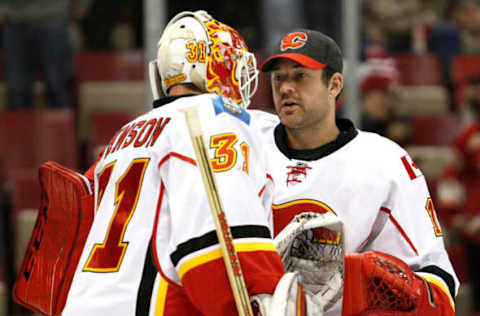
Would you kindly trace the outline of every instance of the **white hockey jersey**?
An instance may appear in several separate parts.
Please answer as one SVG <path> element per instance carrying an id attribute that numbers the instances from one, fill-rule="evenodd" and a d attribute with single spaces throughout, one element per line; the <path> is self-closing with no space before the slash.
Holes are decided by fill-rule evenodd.
<path id="1" fill-rule="evenodd" d="M 333 141 L 313 150 L 293 150 L 287 147 L 285 130 L 276 116 L 264 112 L 252 110 L 251 114 L 261 127 L 266 149 L 269 153 L 270 170 L 275 182 L 273 205 L 274 229 L 275 235 L 285 227 L 296 214 L 309 211 L 334 213 L 343 220 L 346 234 L 346 252 L 363 252 L 370 250 L 385 252 L 401 259 L 424 278 L 440 287 L 452 301 L 457 292 L 459 284 L 445 249 L 440 225 L 423 175 L 405 150 L 390 140 L 376 134 L 356 130 L 350 121 L 339 119 L 336 123 L 340 130 L 339 136 Z M 327 315 L 340 315 L 341 307 L 339 302 Z"/>
<path id="2" fill-rule="evenodd" d="M 95 195 L 96 215 L 73 280 L 63 315 L 233 315 L 236 310 L 226 273 L 211 213 L 183 113 L 178 110 L 198 103 L 198 112 L 225 210 L 242 266 L 249 294 L 272 293 L 283 272 L 283 266 L 271 240 L 271 199 L 272 183 L 267 174 L 263 149 L 259 144 L 260 137 L 248 113 L 213 93 L 205 95 L 163 99 L 157 102 L 158 107 L 130 122 L 117 132 L 105 149 L 95 169 Z M 159 271 L 163 278 L 157 278 Z"/>

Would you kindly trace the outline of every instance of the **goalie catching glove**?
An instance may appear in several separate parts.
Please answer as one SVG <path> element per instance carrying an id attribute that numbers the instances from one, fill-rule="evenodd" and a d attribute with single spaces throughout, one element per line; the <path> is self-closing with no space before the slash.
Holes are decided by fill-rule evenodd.
<path id="1" fill-rule="evenodd" d="M 313 293 L 321 306 L 321 310 L 326 311 L 331 307 L 341 298 L 343 290 L 343 266 L 345 250 L 345 239 L 342 220 L 334 214 L 330 213 L 321 214 L 310 212 L 298 214 L 275 238 L 275 245 L 282 258 L 287 273 L 297 271 L 300 283 L 304 286 L 306 291 Z"/>
<path id="2" fill-rule="evenodd" d="M 395 315 L 412 316 L 416 315 L 429 316 L 446 316 L 455 315 L 453 307 L 440 289 L 436 286 L 429 283 L 412 271 L 408 265 L 398 258 L 382 253 L 373 251 L 362 253 L 354 253 L 345 255 L 345 279 L 342 316 L 352 316 L 356 315 L 381 316 Z"/>

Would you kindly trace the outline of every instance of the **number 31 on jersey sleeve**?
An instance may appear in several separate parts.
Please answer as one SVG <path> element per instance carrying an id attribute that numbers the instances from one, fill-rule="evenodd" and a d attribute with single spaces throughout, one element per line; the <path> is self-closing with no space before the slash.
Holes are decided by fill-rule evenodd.
<path id="1" fill-rule="evenodd" d="M 210 141 L 210 148 L 215 149 L 214 158 L 211 159 L 211 163 L 212 167 L 215 172 L 220 172 L 230 170 L 237 162 L 237 150 L 233 147 L 238 141 L 236 134 L 232 133 L 226 133 L 211 136 Z M 248 174 L 249 172 L 249 153 L 250 147 L 246 142 L 242 142 L 240 145 L 241 152 L 243 156 L 243 165 L 242 170 Z"/>

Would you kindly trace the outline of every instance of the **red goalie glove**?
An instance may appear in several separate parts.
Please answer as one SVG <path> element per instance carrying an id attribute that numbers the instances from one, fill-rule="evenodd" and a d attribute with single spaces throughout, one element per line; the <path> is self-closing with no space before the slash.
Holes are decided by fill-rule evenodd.
<path id="1" fill-rule="evenodd" d="M 93 197 L 89 182 L 85 177 L 73 171 L 54 162 L 47 162 L 39 169 L 39 177 L 42 195 L 42 200 L 36 222 L 14 286 L 13 295 L 16 302 L 33 310 L 46 315 L 60 315 L 64 307 L 73 276 L 93 219 Z"/>
<path id="2" fill-rule="evenodd" d="M 429 283 L 414 273 L 406 263 L 395 257 L 375 251 L 371 251 L 364 253 L 354 253 L 345 255 L 345 277 L 343 301 L 342 316 L 386 316 L 393 315 L 412 316 L 416 315 L 429 316 L 446 316 L 455 315 L 454 308 L 450 305 L 449 298 L 437 286 Z"/>

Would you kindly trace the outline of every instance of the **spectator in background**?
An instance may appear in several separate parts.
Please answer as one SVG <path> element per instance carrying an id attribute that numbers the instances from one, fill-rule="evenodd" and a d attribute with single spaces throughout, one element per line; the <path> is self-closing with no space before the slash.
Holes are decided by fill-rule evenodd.
<path id="1" fill-rule="evenodd" d="M 397 98 L 396 87 L 398 83 L 398 72 L 392 59 L 370 59 L 367 63 L 363 64 L 360 71 L 361 78 L 360 83 L 360 89 L 362 105 L 362 126 L 365 131 L 373 132 L 389 138 L 394 141 L 403 146 L 407 145 L 408 139 L 408 123 L 403 117 L 399 117 L 396 110 Z"/>
<path id="2" fill-rule="evenodd" d="M 377 56 L 380 54 L 387 56 L 399 53 L 411 53 L 422 54 L 427 52 L 427 42 L 429 30 L 441 19 L 447 0 L 408 0 L 404 1 L 386 0 L 363 0 L 361 8 L 362 20 L 362 54 L 365 59 L 373 55 Z"/>
<path id="3" fill-rule="evenodd" d="M 87 0 L 30 0 L 26 1 L 12 0 L 5 0 L 0 3 L 0 21 L 3 25 L 3 53 L 5 77 L 7 85 L 6 107 L 10 109 L 23 109 L 32 108 L 33 104 L 32 91 L 32 84 L 38 70 L 41 70 L 46 86 L 48 106 L 52 108 L 67 108 L 72 106 L 72 98 L 70 85 L 72 77 L 71 71 L 72 51 L 69 33 L 69 18 L 83 18 L 87 9 Z"/>
<path id="4" fill-rule="evenodd" d="M 362 126 L 365 131 L 374 132 L 383 136 L 386 136 L 388 126 L 393 116 L 395 101 L 395 96 L 391 86 L 392 86 L 391 79 L 387 77 L 379 75 L 370 75 L 363 79 L 361 86 L 362 114 Z"/>
<path id="5" fill-rule="evenodd" d="M 419 0 L 406 0 L 402 1 L 390 0 L 363 0 L 361 8 L 363 26 L 363 31 L 366 36 L 366 41 L 385 45 L 385 50 L 390 53 L 408 52 L 411 48 L 411 28 L 415 21 L 421 6 Z M 373 32 L 374 37 L 371 37 Z"/>
<path id="6" fill-rule="evenodd" d="M 480 54 L 480 0 L 451 0 L 453 3 L 453 20 L 457 27 L 460 33 L 461 52 L 469 54 Z"/>
<path id="7" fill-rule="evenodd" d="M 458 232 L 466 248 L 466 255 L 472 290 L 472 300 L 474 312 L 480 313 L 480 272 L 477 268 L 480 264 L 480 78 L 475 78 L 466 89 L 464 104 L 469 106 L 473 118 L 457 135 L 453 143 L 453 147 L 456 153 L 456 159 L 445 168 L 444 174 L 438 185 L 438 194 L 439 210 L 450 218 L 448 221 L 453 231 Z"/>
<path id="8" fill-rule="evenodd" d="M 429 51 L 436 54 L 442 63 L 448 88 L 452 91 L 451 73 L 450 72 L 452 60 L 454 56 L 461 53 L 480 54 L 480 1 L 476 0 L 449 0 L 444 13 L 443 19 L 433 26 L 429 34 L 428 45 Z"/>

